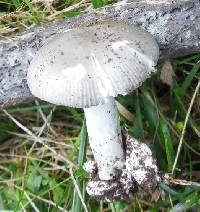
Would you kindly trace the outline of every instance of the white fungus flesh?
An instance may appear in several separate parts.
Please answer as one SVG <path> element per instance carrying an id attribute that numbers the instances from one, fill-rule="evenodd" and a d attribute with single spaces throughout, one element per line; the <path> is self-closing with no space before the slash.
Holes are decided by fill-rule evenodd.
<path id="1" fill-rule="evenodd" d="M 32 94 L 41 99 L 58 105 L 69 106 L 79 108 L 84 108 L 90 144 L 96 161 L 100 179 L 105 180 L 112 180 L 116 174 L 117 169 L 121 169 L 125 164 L 118 113 L 114 104 L 114 97 L 127 94 L 139 87 L 150 75 L 158 59 L 159 53 L 158 45 L 152 36 L 147 32 L 136 26 L 119 22 L 107 21 L 102 23 L 97 23 L 93 25 L 75 28 L 59 35 L 41 48 L 39 50 L 31 62 L 28 72 L 27 77 L 28 84 Z"/>

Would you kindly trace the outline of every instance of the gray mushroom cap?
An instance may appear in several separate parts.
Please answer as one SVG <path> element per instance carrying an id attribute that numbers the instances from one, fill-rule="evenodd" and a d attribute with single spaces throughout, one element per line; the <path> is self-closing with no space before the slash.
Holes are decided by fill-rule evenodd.
<path id="1" fill-rule="evenodd" d="M 69 106 L 81 108 L 97 105 L 104 102 L 104 98 L 108 96 L 126 95 L 141 85 L 150 75 L 154 66 L 157 62 L 159 55 L 159 49 L 157 44 L 153 37 L 147 32 L 134 25 L 117 22 L 109 22 L 111 21 L 85 27 L 81 27 L 73 29 L 61 34 L 39 49 L 32 61 L 29 68 L 27 78 L 29 87 L 33 95 L 43 100 L 59 105 Z"/>

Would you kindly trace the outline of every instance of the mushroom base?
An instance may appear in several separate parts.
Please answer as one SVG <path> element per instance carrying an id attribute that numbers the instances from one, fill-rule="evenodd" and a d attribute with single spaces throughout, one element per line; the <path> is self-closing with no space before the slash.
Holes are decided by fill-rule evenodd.
<path id="1" fill-rule="evenodd" d="M 88 183 L 86 188 L 87 192 L 89 195 L 94 197 L 98 200 L 100 201 L 101 200 L 105 202 L 111 202 L 120 200 L 125 199 L 130 199 L 132 196 L 134 187 L 134 183 L 130 175 L 126 172 L 125 168 L 117 173 L 116 178 L 115 180 L 105 181 L 99 180 L 97 176 L 94 175 L 90 181 Z"/>
<path id="2" fill-rule="evenodd" d="M 98 171 L 98 175 L 101 180 L 111 180 L 115 177 L 117 169 L 121 171 L 125 164 L 125 160 L 124 153 L 122 146 L 122 140 L 119 120 L 119 116 L 117 110 L 113 97 L 106 97 L 104 100 L 104 104 L 99 105 L 84 109 L 86 120 L 88 134 L 89 138 L 89 142 L 97 165 Z"/>
<path id="3" fill-rule="evenodd" d="M 158 169 L 156 164 L 156 160 L 153 158 L 152 153 L 149 147 L 145 144 L 140 142 L 133 138 L 128 135 L 125 136 L 126 150 L 126 164 L 124 168 L 116 174 L 115 180 L 104 181 L 98 178 L 97 169 L 95 162 L 91 161 L 84 163 L 84 169 L 90 174 L 91 178 L 88 183 L 86 189 L 89 195 L 94 196 L 97 200 L 101 200 L 105 202 L 112 202 L 117 200 L 128 199 L 132 198 L 134 186 L 140 187 L 150 192 L 152 194 L 157 187 L 160 180 L 160 175 L 159 177 Z"/>

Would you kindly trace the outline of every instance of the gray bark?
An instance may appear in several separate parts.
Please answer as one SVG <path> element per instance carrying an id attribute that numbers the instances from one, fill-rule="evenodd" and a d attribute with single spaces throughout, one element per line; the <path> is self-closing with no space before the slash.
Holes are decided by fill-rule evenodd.
<path id="1" fill-rule="evenodd" d="M 161 60 L 169 58 L 174 58 L 186 55 L 200 51 L 200 0 L 179 0 L 175 1 L 161 0 L 136 1 L 132 0 L 125 3 L 121 2 L 117 4 L 99 10 L 86 13 L 76 17 L 34 28 L 27 32 L 11 37 L 0 38 L 0 107 L 7 107 L 19 103 L 34 99 L 29 90 L 26 81 L 26 73 L 30 62 L 36 52 L 43 44 L 47 42 L 59 33 L 71 28 L 86 25 L 107 19 L 118 20 L 138 25 L 150 32 L 158 42 L 160 48 L 161 54 L 160 56 Z"/>

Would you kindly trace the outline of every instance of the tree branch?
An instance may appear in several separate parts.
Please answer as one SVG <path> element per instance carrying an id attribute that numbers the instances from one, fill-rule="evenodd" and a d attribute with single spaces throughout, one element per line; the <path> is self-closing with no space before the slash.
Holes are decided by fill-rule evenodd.
<path id="1" fill-rule="evenodd" d="M 200 4 L 199 0 L 179 0 L 175 1 L 159 0 L 138 1 L 130 0 L 128 1 L 118 3 L 112 6 L 88 13 L 76 17 L 34 28 L 28 32 L 11 37 L 7 37 L 0 39 L 0 107 L 7 107 L 19 103 L 34 99 L 29 90 L 26 81 L 26 73 L 30 62 L 36 52 L 43 44 L 47 42 L 59 33 L 71 28 L 89 24 L 108 19 L 123 21 L 138 25 L 150 32 L 158 42 L 161 52 L 161 59 L 174 58 L 186 55 L 200 51 Z"/>

